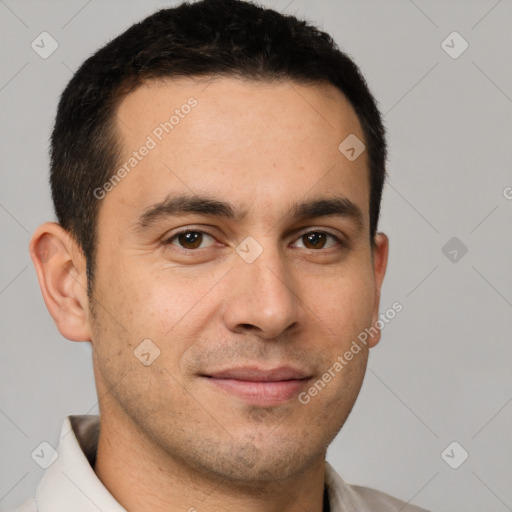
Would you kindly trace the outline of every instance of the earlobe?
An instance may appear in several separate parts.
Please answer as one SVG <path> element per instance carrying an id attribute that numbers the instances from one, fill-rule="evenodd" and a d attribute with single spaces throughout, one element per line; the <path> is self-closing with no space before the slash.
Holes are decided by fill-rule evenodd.
<path id="1" fill-rule="evenodd" d="M 372 326 L 378 329 L 378 334 L 372 336 L 369 342 L 369 346 L 373 347 L 380 341 L 381 333 L 377 322 L 379 319 L 380 295 L 382 285 L 386 271 L 389 251 L 389 238 L 383 233 L 377 233 L 375 237 L 375 242 L 373 252 L 373 268 L 375 292 L 374 297 L 374 307 L 372 317 Z"/>
<path id="2" fill-rule="evenodd" d="M 29 247 L 31 258 L 35 267 L 39 283 L 45 303 L 61 334 L 68 339 L 75 341 L 90 341 L 90 331 L 88 321 L 88 306 L 85 258 L 74 240 L 69 233 L 56 223 L 47 222 L 40 226 L 34 233 L 31 239 Z"/>

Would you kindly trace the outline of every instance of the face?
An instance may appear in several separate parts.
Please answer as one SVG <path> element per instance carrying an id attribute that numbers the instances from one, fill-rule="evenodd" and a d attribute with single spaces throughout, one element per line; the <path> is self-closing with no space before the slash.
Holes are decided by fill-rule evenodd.
<path id="1" fill-rule="evenodd" d="M 378 241 L 372 258 L 369 230 L 369 178 L 366 152 L 351 162 L 337 148 L 350 133 L 365 140 L 356 114 L 341 93 L 331 86 L 305 86 L 290 82 L 260 83 L 223 78 L 208 82 L 187 80 L 150 82 L 124 98 L 118 109 L 118 132 L 124 150 L 119 168 L 128 163 L 100 202 L 95 283 L 89 319 L 98 392 L 104 395 L 100 411 L 121 427 L 131 424 L 159 452 L 196 470 L 239 481 L 260 481 L 290 477 L 324 459 L 326 448 L 344 423 L 357 397 L 366 367 L 369 343 L 327 381 L 322 377 L 349 348 L 360 332 L 374 324 L 378 313 L 378 293 L 383 276 L 386 245 Z"/>

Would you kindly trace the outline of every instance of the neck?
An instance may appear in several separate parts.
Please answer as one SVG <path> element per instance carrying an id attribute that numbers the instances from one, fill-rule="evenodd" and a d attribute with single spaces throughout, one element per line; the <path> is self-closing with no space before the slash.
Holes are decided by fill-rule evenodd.
<path id="1" fill-rule="evenodd" d="M 94 472 L 113 496 L 126 510 L 133 511 L 172 512 L 176 511 L 203 512 L 240 509 L 249 512 L 302 512 L 306 510 L 313 512 L 322 512 L 325 475 L 325 454 L 301 474 L 291 479 L 260 482 L 232 481 L 206 471 L 200 471 L 159 448 L 128 420 L 121 422 L 113 420 L 113 416 L 109 414 L 108 421 L 104 421 L 105 414 L 100 414 L 100 433 Z"/>

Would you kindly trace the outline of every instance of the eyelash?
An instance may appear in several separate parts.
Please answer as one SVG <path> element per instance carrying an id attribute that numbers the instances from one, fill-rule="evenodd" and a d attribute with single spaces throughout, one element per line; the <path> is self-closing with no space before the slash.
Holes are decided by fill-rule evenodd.
<path id="1" fill-rule="evenodd" d="M 313 251 L 318 252 L 331 249 L 337 246 L 341 247 L 345 247 L 346 245 L 342 239 L 331 233 L 327 231 L 319 229 L 314 229 L 303 233 L 297 237 L 297 240 L 312 233 L 328 235 L 336 241 L 337 245 L 330 247 L 326 249 L 308 249 Z M 181 235 L 188 233 L 197 233 L 210 236 L 211 238 L 215 239 L 215 237 L 209 233 L 205 231 L 197 229 L 192 229 L 188 228 L 175 233 L 163 241 L 163 245 L 173 245 L 172 243 L 175 239 Z M 175 246 L 179 249 L 186 251 L 197 252 L 201 250 L 201 248 L 193 249 L 189 249 L 179 246 Z"/>

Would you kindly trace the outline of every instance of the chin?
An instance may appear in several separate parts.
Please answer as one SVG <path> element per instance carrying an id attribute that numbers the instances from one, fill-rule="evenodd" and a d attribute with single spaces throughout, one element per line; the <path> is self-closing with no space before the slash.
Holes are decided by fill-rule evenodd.
<path id="1" fill-rule="evenodd" d="M 313 454 L 310 445 L 307 453 L 304 449 L 308 442 L 297 442 L 293 443 L 289 442 L 280 442 L 279 448 L 270 443 L 265 447 L 257 447 L 250 442 L 244 444 L 231 446 L 228 453 L 223 456 L 217 454 L 209 470 L 224 479 L 228 479 L 240 486 L 249 488 L 257 483 L 261 488 L 262 484 L 285 480 L 298 476 L 314 465 L 317 461 L 323 461 L 325 456 L 325 450 L 320 450 Z"/>

